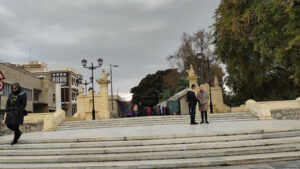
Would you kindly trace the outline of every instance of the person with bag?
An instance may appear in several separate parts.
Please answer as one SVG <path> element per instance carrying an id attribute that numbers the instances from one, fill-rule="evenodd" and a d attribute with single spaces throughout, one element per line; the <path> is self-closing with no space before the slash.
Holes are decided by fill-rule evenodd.
<path id="1" fill-rule="evenodd" d="M 25 108 L 27 104 L 27 97 L 25 92 L 21 90 L 23 89 L 22 88 L 18 83 L 14 83 L 11 88 L 12 91 L 8 98 L 6 105 L 6 116 L 5 123 L 9 129 L 14 131 L 14 138 L 11 144 L 12 145 L 17 144 L 20 137 L 21 137 L 22 133 L 19 128 L 19 125 L 23 124 L 24 119 L 24 115 L 27 115 L 27 110 L 26 112 Z"/>
<path id="2" fill-rule="evenodd" d="M 199 101 L 197 97 L 196 96 L 195 92 L 196 86 L 197 85 L 193 84 L 192 83 L 191 90 L 190 89 L 187 93 L 187 99 L 189 107 L 191 121 L 190 124 L 192 125 L 196 125 L 199 123 L 196 123 L 195 118 L 196 110 L 197 102 Z"/>
<path id="3" fill-rule="evenodd" d="M 204 89 L 204 86 L 202 85 L 200 86 L 200 90 L 197 95 L 197 96 L 200 102 L 199 103 L 199 110 L 201 113 L 201 120 L 200 124 L 203 124 L 204 122 L 208 124 L 209 124 L 207 116 L 208 104 L 209 97 L 207 93 Z"/>

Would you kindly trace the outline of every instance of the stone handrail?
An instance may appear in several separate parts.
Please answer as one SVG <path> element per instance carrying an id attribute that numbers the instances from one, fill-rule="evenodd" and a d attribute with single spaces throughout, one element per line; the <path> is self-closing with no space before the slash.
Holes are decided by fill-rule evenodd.
<path id="1" fill-rule="evenodd" d="M 293 100 L 275 101 L 261 102 L 257 102 L 253 100 L 248 100 L 246 103 L 246 108 L 248 108 L 250 112 L 256 115 L 259 119 L 263 120 L 267 120 L 272 119 L 272 115 L 271 112 L 272 110 L 281 109 L 287 108 L 294 109 L 300 108 L 300 98 L 295 99 L 297 100 Z"/>
<path id="2" fill-rule="evenodd" d="M 44 118 L 44 124 L 42 132 L 43 131 L 52 131 L 56 129 L 65 119 L 65 111 L 61 110 L 56 111 L 55 113 L 48 115 Z"/>

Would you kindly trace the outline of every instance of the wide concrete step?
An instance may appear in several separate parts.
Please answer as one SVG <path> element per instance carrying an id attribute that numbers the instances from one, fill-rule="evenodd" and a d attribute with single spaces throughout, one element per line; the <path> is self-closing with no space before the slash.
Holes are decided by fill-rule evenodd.
<path id="1" fill-rule="evenodd" d="M 78 125 L 87 124 L 136 124 L 143 123 L 160 122 L 177 122 L 190 121 L 190 119 L 188 118 L 184 118 L 180 119 L 175 119 L 157 120 L 153 119 L 155 120 L 136 121 L 125 121 L 127 120 L 121 121 L 103 121 L 99 120 L 91 121 L 86 121 L 70 123 L 63 123 L 62 126 Z M 255 120 L 256 118 L 222 118 L 223 119 L 208 118 L 208 120 L 213 121 L 227 121 L 244 120 Z M 200 118 L 196 118 L 197 121 L 199 121 L 202 119 Z"/>
<path id="2" fill-rule="evenodd" d="M 0 150 L 4 148 L 14 149 L 17 148 L 26 148 L 27 145 L 30 148 L 36 148 L 39 144 L 46 145 L 42 148 L 52 147 L 50 146 L 52 143 L 61 144 L 71 144 L 73 147 L 77 144 L 84 144 L 92 142 L 95 142 L 104 147 L 112 146 L 123 145 L 127 146 L 132 144 L 135 145 L 149 145 L 153 144 L 157 145 L 174 143 L 173 144 L 187 143 L 200 142 L 198 143 L 207 142 L 226 141 L 247 140 L 279 138 L 294 137 L 300 137 L 300 128 L 291 128 L 287 126 L 286 128 L 276 128 L 260 130 L 245 130 L 229 131 L 209 132 L 178 134 L 151 135 L 130 136 L 108 137 L 81 138 L 75 139 L 53 139 L 25 140 L 20 140 L 18 145 L 12 146 L 8 145 L 11 141 L 0 141 Z"/>
<path id="3" fill-rule="evenodd" d="M 253 154 L 249 155 L 227 156 L 217 157 L 219 158 L 213 157 L 201 158 L 175 159 L 155 160 L 125 161 L 103 162 L 92 162 L 88 163 L 84 162 L 74 163 L 75 162 L 67 163 L 40 163 L 36 164 L 28 163 L 29 164 L 23 163 L 18 164 L 8 163 L 0 164 L 0 168 L 7 168 L 5 169 L 14 168 L 30 169 L 33 168 L 54 168 L 59 169 L 57 168 L 66 169 L 64 168 L 72 169 L 87 168 L 91 169 L 102 168 L 122 168 L 131 169 L 142 168 L 147 169 L 147 168 L 151 169 L 158 168 L 173 168 L 196 167 L 223 166 L 228 165 L 248 164 L 252 163 L 267 162 L 277 161 L 300 160 L 300 151 L 293 151 L 295 152 L 275 153 Z"/>
<path id="4" fill-rule="evenodd" d="M 140 126 L 142 126 L 163 125 L 170 124 L 185 124 L 190 122 L 190 116 L 188 115 L 179 115 L 175 116 L 149 116 L 143 117 L 123 118 L 103 120 L 98 120 L 76 121 L 69 121 L 65 122 L 58 127 L 57 129 L 58 131 L 63 130 L 84 129 L 101 128 L 121 127 Z M 242 121 L 251 121 L 260 120 L 250 113 L 226 113 L 224 114 L 217 114 L 209 115 L 209 118 L 208 118 L 210 122 L 221 122 Z M 196 121 L 200 122 L 201 118 L 198 114 L 196 117 Z"/>
<path id="5" fill-rule="evenodd" d="M 102 123 L 86 123 L 78 124 L 66 125 L 64 124 L 58 127 L 57 130 L 65 130 L 82 129 L 101 128 L 120 127 L 140 126 L 144 126 L 161 125 L 180 124 L 189 124 L 190 122 L 190 120 L 179 120 L 177 121 L 161 121 L 145 122 L 135 122 L 129 123 L 131 122 L 125 123 L 108 123 L 110 124 Z M 211 123 L 218 122 L 230 122 L 233 120 L 213 120 L 209 119 L 210 124 Z M 256 120 L 258 119 L 236 119 L 233 121 L 251 121 Z M 196 120 L 199 122 L 200 122 L 200 120 Z"/>
<path id="6" fill-rule="evenodd" d="M 4 163 L 55 163 L 84 162 L 97 162 L 120 161 L 125 161 L 148 160 L 154 160 L 173 159 L 196 158 L 214 157 L 231 156 L 241 155 L 256 154 L 278 153 L 282 152 L 283 153 L 288 152 L 299 151 L 300 147 L 300 144 L 293 145 L 284 145 L 268 146 L 248 147 L 238 148 L 216 149 L 217 150 L 212 149 L 208 150 L 204 149 L 198 150 L 174 151 L 170 152 L 158 152 L 136 153 L 108 154 L 100 154 L 95 150 L 91 150 L 87 153 L 78 154 L 70 151 L 68 154 L 52 154 L 42 155 L 34 154 L 23 156 L 18 155 L 19 152 L 14 152 L 18 154 L 12 155 L 8 155 L 0 157 L 0 162 Z M 26 153 L 24 150 L 23 152 L 25 155 Z"/>
<path id="7" fill-rule="evenodd" d="M 146 140 L 124 141 L 97 142 L 65 143 L 30 144 L 21 144 L 14 146 L 4 145 L 6 144 L 0 145 L 0 156 L 14 155 L 18 156 L 37 155 L 70 154 L 68 153 L 77 154 L 88 154 L 97 152 L 98 154 L 121 153 L 131 153 L 152 152 L 175 151 L 200 150 L 212 149 L 233 148 L 247 147 L 264 146 L 276 145 L 295 144 L 300 143 L 300 139 L 299 132 L 287 132 L 285 133 L 267 133 L 264 135 L 257 134 L 229 136 L 207 137 L 203 138 L 199 137 L 193 138 L 164 139 Z"/>
<path id="8" fill-rule="evenodd" d="M 90 121 L 74 121 L 73 123 L 67 122 L 62 123 L 62 126 L 78 125 L 87 124 L 131 124 L 142 123 L 161 122 L 177 122 L 188 121 L 191 119 L 189 118 L 180 118 L 176 119 L 158 119 L 140 120 L 128 120 L 110 121 L 104 121 L 100 120 Z M 225 118 L 212 118 L 208 117 L 208 120 L 213 121 L 226 121 L 245 120 L 258 120 L 258 118 L 241 117 Z M 202 120 L 201 119 L 200 117 L 195 119 L 198 121 Z"/>
<path id="9" fill-rule="evenodd" d="M 95 123 L 101 123 L 105 124 L 110 123 L 130 123 L 145 122 L 162 121 L 177 121 L 188 120 L 191 118 L 186 118 L 182 117 L 184 118 L 179 118 L 161 119 L 145 119 L 141 120 L 137 119 L 133 120 L 127 120 L 128 118 L 120 120 L 108 120 L 110 121 L 104 120 L 97 120 L 91 121 L 93 120 L 87 121 L 73 121 L 71 122 L 69 121 L 62 123 L 67 125 L 72 124 L 77 124 L 88 123 L 86 124 Z M 238 117 L 220 118 L 216 118 L 208 117 L 209 119 L 216 120 L 227 120 L 244 119 L 255 119 L 257 118 L 249 117 Z M 201 119 L 200 117 L 196 117 L 196 119 Z"/>
<path id="10" fill-rule="evenodd" d="M 113 121 L 126 120 L 130 121 L 131 120 L 141 120 L 158 119 L 175 119 L 188 118 L 191 116 L 187 115 L 171 115 L 167 116 L 148 116 L 138 117 L 120 118 L 104 120 L 101 121 Z M 239 117 L 256 117 L 253 114 L 249 113 L 224 113 L 222 114 L 208 114 L 209 117 L 214 118 L 222 118 Z M 69 121 L 65 123 L 74 123 L 74 121 Z M 196 116 L 200 116 L 198 113 Z M 91 119 L 90 121 L 92 121 Z"/>

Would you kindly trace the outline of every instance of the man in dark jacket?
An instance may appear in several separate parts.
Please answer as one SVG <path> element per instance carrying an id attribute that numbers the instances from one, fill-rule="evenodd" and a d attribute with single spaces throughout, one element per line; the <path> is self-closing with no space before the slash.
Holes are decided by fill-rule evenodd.
<path id="1" fill-rule="evenodd" d="M 141 103 L 143 102 L 139 102 L 138 107 L 138 116 L 145 116 L 145 108 L 143 104 Z"/>
<path id="2" fill-rule="evenodd" d="M 196 85 L 194 84 L 192 84 L 191 89 L 193 90 L 189 90 L 187 93 L 187 99 L 189 107 L 190 115 L 191 119 L 191 123 L 189 124 L 194 125 L 199 124 L 195 122 L 195 117 L 197 102 L 199 101 L 197 97 L 196 96 L 195 91 Z"/>
<path id="3" fill-rule="evenodd" d="M 22 91 L 22 87 L 17 83 L 14 83 L 11 88 L 13 90 L 12 91 L 8 98 L 6 105 L 6 118 L 5 123 L 9 129 L 13 130 L 14 132 L 14 138 L 11 144 L 13 145 L 17 143 L 19 139 L 22 134 L 22 130 L 21 132 L 18 125 L 23 124 L 25 108 L 27 104 L 27 98 L 26 93 Z"/>

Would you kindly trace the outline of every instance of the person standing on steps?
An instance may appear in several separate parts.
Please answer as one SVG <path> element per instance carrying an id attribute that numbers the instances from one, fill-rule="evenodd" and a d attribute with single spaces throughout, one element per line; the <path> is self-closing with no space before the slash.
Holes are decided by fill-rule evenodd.
<path id="1" fill-rule="evenodd" d="M 136 118 L 138 115 L 138 105 L 136 104 L 134 104 L 133 109 L 133 113 Z"/>
<path id="2" fill-rule="evenodd" d="M 209 124 L 207 117 L 208 103 L 209 97 L 207 93 L 204 89 L 204 87 L 202 84 L 200 87 L 200 91 L 198 92 L 197 96 L 200 102 L 199 103 L 199 111 L 201 111 L 201 122 L 200 124 L 206 123 Z"/>
<path id="3" fill-rule="evenodd" d="M 141 101 L 140 103 L 139 101 L 138 106 L 138 116 L 144 116 L 145 114 L 144 115 L 145 110 L 144 112 L 144 107 Z"/>
<path id="4" fill-rule="evenodd" d="M 19 126 L 21 124 L 23 124 L 24 119 L 24 115 L 26 111 L 25 108 L 27 104 L 27 97 L 25 92 L 21 90 L 23 89 L 22 88 L 18 83 L 14 83 L 11 88 L 12 91 L 8 98 L 6 105 L 5 112 L 6 110 L 6 116 L 5 123 L 9 129 L 14 131 L 14 138 L 11 144 L 12 145 L 17 144 L 20 137 L 21 137 L 22 133 L 22 131 L 20 131 Z"/>
<path id="5" fill-rule="evenodd" d="M 195 118 L 195 117 L 197 102 L 199 101 L 197 97 L 196 96 L 195 92 L 196 86 L 197 85 L 193 84 L 192 83 L 191 90 L 190 89 L 187 93 L 187 99 L 189 107 L 190 113 L 191 122 L 190 123 L 191 125 L 195 125 L 199 123 L 196 123 Z"/>

